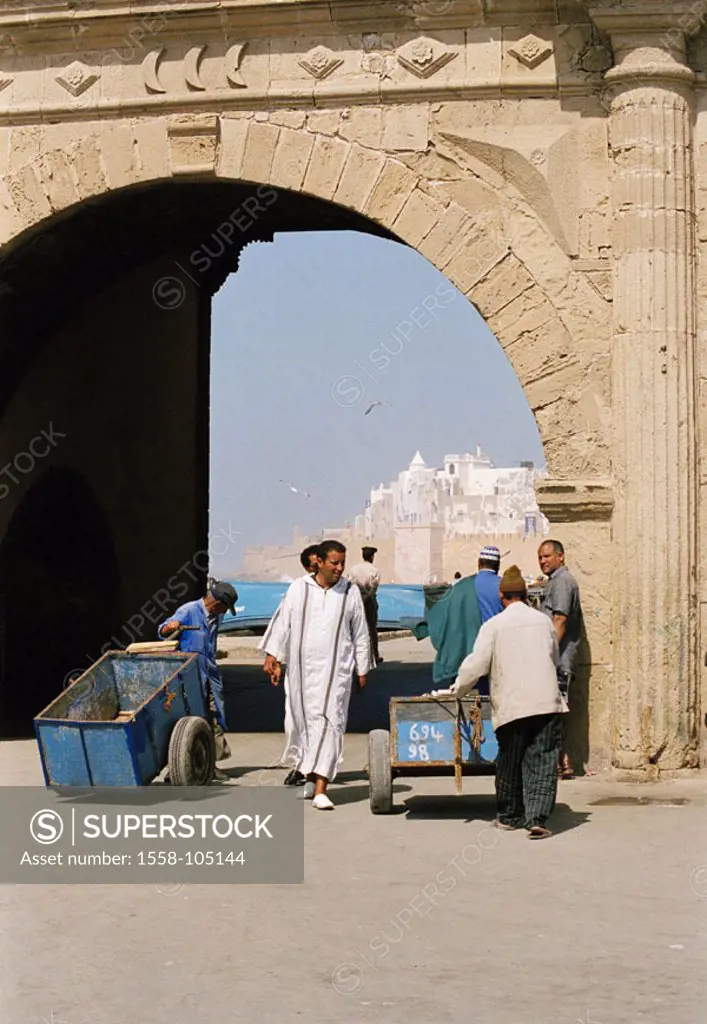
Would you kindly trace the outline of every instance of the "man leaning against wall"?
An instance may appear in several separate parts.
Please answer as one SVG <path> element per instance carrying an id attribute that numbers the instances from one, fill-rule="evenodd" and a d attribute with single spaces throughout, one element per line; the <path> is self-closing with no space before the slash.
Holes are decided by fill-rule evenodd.
<path id="1" fill-rule="evenodd" d="M 556 634 L 559 647 L 558 681 L 562 695 L 569 702 L 569 692 L 574 677 L 581 637 L 582 615 L 579 587 L 575 579 L 565 564 L 565 552 L 561 541 L 550 539 L 542 543 L 538 551 L 539 567 L 548 580 L 544 587 L 539 609 L 550 617 Z M 557 771 L 563 779 L 574 779 L 574 769 L 569 754 L 563 746 Z"/>

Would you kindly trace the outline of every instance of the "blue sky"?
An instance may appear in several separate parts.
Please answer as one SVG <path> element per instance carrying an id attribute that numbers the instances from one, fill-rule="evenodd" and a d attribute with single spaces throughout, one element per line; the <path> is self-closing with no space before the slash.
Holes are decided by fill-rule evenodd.
<path id="1" fill-rule="evenodd" d="M 419 448 L 428 465 L 439 465 L 445 453 L 472 451 L 477 444 L 500 465 L 513 465 L 526 458 L 545 465 L 536 424 L 519 383 L 501 347 L 471 304 L 423 256 L 400 244 L 356 232 L 303 232 L 277 235 L 273 243 L 252 244 L 242 254 L 239 272 L 230 276 L 214 300 L 212 345 L 211 470 L 211 531 L 241 531 L 237 540 L 212 568 L 221 575 L 236 575 L 244 545 L 290 542 L 295 523 L 305 531 L 338 526 L 362 511 L 370 488 L 395 477 Z M 280 479 L 311 495 L 293 494 Z M 364 415 L 373 401 L 386 402 Z"/>

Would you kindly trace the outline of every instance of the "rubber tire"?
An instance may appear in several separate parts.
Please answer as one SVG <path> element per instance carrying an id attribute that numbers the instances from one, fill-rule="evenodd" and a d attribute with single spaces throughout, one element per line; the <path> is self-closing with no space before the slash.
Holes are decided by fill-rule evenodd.
<path id="1" fill-rule="evenodd" d="M 208 786 L 214 777 L 215 757 L 215 749 L 213 732 L 209 724 L 205 719 L 195 716 L 187 716 L 182 718 L 175 724 L 170 737 L 168 753 L 168 767 L 171 784 L 175 786 Z"/>
<path id="2" fill-rule="evenodd" d="M 393 806 L 392 773 L 390 750 L 390 731 L 382 729 L 370 731 L 368 743 L 369 748 L 368 767 L 370 790 L 370 809 L 373 814 L 387 814 L 391 813 Z"/>

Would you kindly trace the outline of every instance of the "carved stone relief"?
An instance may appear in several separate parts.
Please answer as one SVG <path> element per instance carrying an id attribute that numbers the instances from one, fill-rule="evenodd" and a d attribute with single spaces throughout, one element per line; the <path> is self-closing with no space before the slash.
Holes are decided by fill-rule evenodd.
<path id="1" fill-rule="evenodd" d="M 165 93 L 166 89 L 162 85 L 159 79 L 159 64 L 165 52 L 165 48 L 160 48 L 149 53 L 145 58 L 142 66 L 144 83 L 147 90 L 153 93 Z"/>
<path id="2" fill-rule="evenodd" d="M 61 86 L 74 97 L 78 97 L 95 83 L 99 79 L 100 74 L 80 61 L 75 61 L 54 78 L 57 82 Z"/>
<path id="3" fill-rule="evenodd" d="M 246 87 L 246 83 L 243 79 L 239 71 L 243 53 L 246 49 L 247 43 L 235 44 L 227 51 L 224 60 L 224 67 L 227 81 L 233 86 L 237 88 Z"/>
<path id="4" fill-rule="evenodd" d="M 186 82 L 189 88 L 196 91 L 205 91 L 206 87 L 200 78 L 200 62 L 206 50 L 206 45 L 200 45 L 189 50 L 184 59 L 184 74 Z"/>
<path id="5" fill-rule="evenodd" d="M 207 45 L 200 45 L 191 48 L 183 59 L 183 72 L 186 85 L 192 91 L 207 91 L 208 87 L 204 82 L 201 75 L 201 65 L 207 50 Z M 160 75 L 160 66 L 167 49 L 163 47 L 152 51 L 145 57 L 142 65 L 144 85 L 149 93 L 164 94 L 168 91 L 163 84 Z M 245 88 L 247 84 L 240 73 L 240 65 L 247 43 L 233 44 L 223 58 L 223 69 L 226 83 L 235 88 Z"/>
<path id="6" fill-rule="evenodd" d="M 372 52 L 365 53 L 362 59 L 362 66 L 363 70 L 371 74 L 377 75 L 381 80 L 392 79 L 397 63 L 395 52 Z"/>
<path id="7" fill-rule="evenodd" d="M 299 65 L 311 75 L 318 80 L 322 80 L 329 76 L 331 73 L 343 63 L 343 59 L 339 58 L 330 50 L 326 47 L 322 46 L 317 46 L 311 50 L 304 58 L 298 61 Z"/>
<path id="8" fill-rule="evenodd" d="M 446 50 L 436 41 L 425 37 L 406 43 L 398 52 L 398 61 L 402 67 L 419 78 L 426 79 L 430 77 L 456 57 L 457 53 Z"/>
<path id="9" fill-rule="evenodd" d="M 512 47 L 509 48 L 509 53 L 516 58 L 518 62 L 531 69 L 537 67 L 552 55 L 554 48 L 552 44 L 532 34 L 529 34 Z"/>

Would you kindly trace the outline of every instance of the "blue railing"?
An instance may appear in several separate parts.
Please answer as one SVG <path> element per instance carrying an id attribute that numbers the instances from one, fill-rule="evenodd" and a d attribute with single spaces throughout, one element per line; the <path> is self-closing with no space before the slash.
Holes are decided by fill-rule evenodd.
<path id="1" fill-rule="evenodd" d="M 237 580 L 231 581 L 238 593 L 235 618 L 229 613 L 224 617 L 221 627 L 221 633 L 233 632 L 238 630 L 259 628 L 267 625 L 288 588 L 289 584 L 285 582 L 246 582 Z M 392 629 L 409 628 L 411 623 L 425 618 L 425 603 L 422 585 L 384 585 L 378 588 L 379 615 L 378 624 L 380 629 Z"/>

